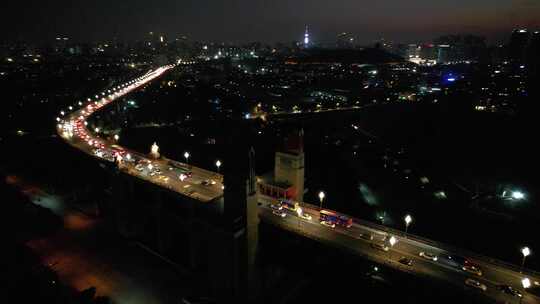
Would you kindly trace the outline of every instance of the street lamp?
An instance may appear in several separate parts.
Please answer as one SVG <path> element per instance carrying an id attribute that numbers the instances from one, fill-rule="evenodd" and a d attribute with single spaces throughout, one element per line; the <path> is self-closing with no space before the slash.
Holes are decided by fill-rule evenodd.
<path id="1" fill-rule="evenodd" d="M 407 235 L 408 229 L 409 226 L 412 221 L 412 219 L 411 215 L 407 214 L 404 219 L 406 227 L 405 234 L 406 235 Z"/>
<path id="2" fill-rule="evenodd" d="M 189 152 L 186 151 L 184 154 L 185 160 L 186 158 L 186 163 L 188 163 L 188 160 L 190 156 Z"/>
<path id="3" fill-rule="evenodd" d="M 320 209 L 322 209 L 322 204 L 325 197 L 325 193 L 322 191 L 320 191 L 318 195 L 320 202 Z"/>
<path id="4" fill-rule="evenodd" d="M 511 193 L 513 199 L 518 200 L 524 199 L 525 196 L 524 193 L 523 193 L 519 191 L 514 191 L 513 193 L 512 191 L 512 195 Z"/>
<path id="5" fill-rule="evenodd" d="M 217 168 L 218 174 L 219 172 L 220 167 L 222 164 L 220 160 L 219 160 L 217 160 L 215 164 Z"/>
<path id="6" fill-rule="evenodd" d="M 529 278 L 525 278 L 521 280 L 522 286 L 524 290 L 525 290 L 531 286 L 531 283 Z M 523 294 L 520 298 L 520 304 L 522 303 L 522 300 L 524 295 Z"/>
<path id="7" fill-rule="evenodd" d="M 300 207 L 298 207 L 296 211 L 297 211 L 298 219 L 298 226 L 300 229 L 300 223 L 303 212 L 302 208 Z"/>
<path id="8" fill-rule="evenodd" d="M 393 236 L 391 236 L 389 240 L 389 245 L 390 243 L 391 249 L 389 250 L 392 250 L 393 246 L 397 243 L 397 239 Z M 390 258 L 391 260 L 392 256 L 391 252 L 390 251 Z"/>
<path id="9" fill-rule="evenodd" d="M 530 255 L 531 254 L 531 250 L 527 247 L 523 247 L 521 250 L 521 252 L 523 256 L 521 268 L 521 270 L 520 272 L 524 271 L 523 270 L 526 257 Z"/>
<path id="10" fill-rule="evenodd" d="M 151 152 L 150 154 L 156 159 L 160 157 L 159 150 L 159 146 L 155 143 L 157 142 L 154 142 L 151 147 Z"/>
<path id="11" fill-rule="evenodd" d="M 114 140 L 117 141 L 119 140 L 119 135 L 117 134 L 114 135 Z"/>

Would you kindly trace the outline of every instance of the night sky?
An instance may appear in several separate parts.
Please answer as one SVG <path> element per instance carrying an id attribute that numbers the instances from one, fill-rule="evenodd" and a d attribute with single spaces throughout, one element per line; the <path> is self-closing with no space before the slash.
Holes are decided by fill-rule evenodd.
<path id="1" fill-rule="evenodd" d="M 334 41 L 337 34 L 345 31 L 350 32 L 362 43 L 370 43 L 380 38 L 402 42 L 429 39 L 441 34 L 466 32 L 484 35 L 493 42 L 507 37 L 512 28 L 519 27 L 540 28 L 540 0 L 321 0 L 202 0 L 180 1 L 170 0 L 144 1 L 92 0 L 88 1 L 72 0 L 15 1 L 2 0 L 0 6 L 2 39 L 21 39 L 31 41 L 46 41 L 58 36 L 67 36 L 76 41 L 101 41 L 116 37 L 120 39 L 140 39 L 150 31 L 164 33 L 169 39 L 184 35 L 191 39 L 205 41 L 243 42 L 250 41 L 273 42 L 279 41 L 288 42 L 301 39 L 305 25 L 309 25 L 314 41 Z"/>

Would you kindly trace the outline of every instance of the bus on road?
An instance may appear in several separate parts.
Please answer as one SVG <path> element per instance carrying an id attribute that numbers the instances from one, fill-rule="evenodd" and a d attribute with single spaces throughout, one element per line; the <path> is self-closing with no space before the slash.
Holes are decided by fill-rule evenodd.
<path id="1" fill-rule="evenodd" d="M 321 210 L 320 213 L 320 220 L 321 222 L 325 222 L 328 224 L 333 224 L 344 227 L 348 228 L 352 226 L 352 219 L 346 216 L 327 210 Z"/>

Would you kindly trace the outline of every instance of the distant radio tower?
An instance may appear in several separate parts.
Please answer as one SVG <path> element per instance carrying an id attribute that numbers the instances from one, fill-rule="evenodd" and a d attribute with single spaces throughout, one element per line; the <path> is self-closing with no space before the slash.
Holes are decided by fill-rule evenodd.
<path id="1" fill-rule="evenodd" d="M 307 47 L 308 47 L 310 41 L 309 38 L 308 26 L 306 26 L 304 37 L 304 46 Z"/>

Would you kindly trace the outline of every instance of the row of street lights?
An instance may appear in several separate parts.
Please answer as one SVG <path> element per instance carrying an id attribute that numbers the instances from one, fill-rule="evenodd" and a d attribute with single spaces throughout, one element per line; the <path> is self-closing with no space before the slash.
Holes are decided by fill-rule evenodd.
<path id="1" fill-rule="evenodd" d="M 523 247 L 521 250 L 522 255 L 523 255 L 520 272 L 523 272 L 525 261 L 527 257 L 531 254 L 531 251 L 529 247 Z M 413 219 L 411 215 L 407 214 L 404 218 L 405 226 L 405 237 L 407 237 L 408 233 L 408 228 L 411 223 L 412 223 Z M 322 205 L 324 198 L 325 200 L 326 194 L 322 191 L 320 191 L 318 195 L 320 202 L 320 209 L 322 209 Z M 390 244 L 393 248 L 393 246 L 397 241 L 394 236 L 392 236 L 389 241 Z M 529 287 L 526 287 L 524 284 L 524 289 Z M 523 280 L 527 280 L 529 279 L 525 279 Z M 529 281 L 529 285 L 530 287 L 530 283 Z"/>

